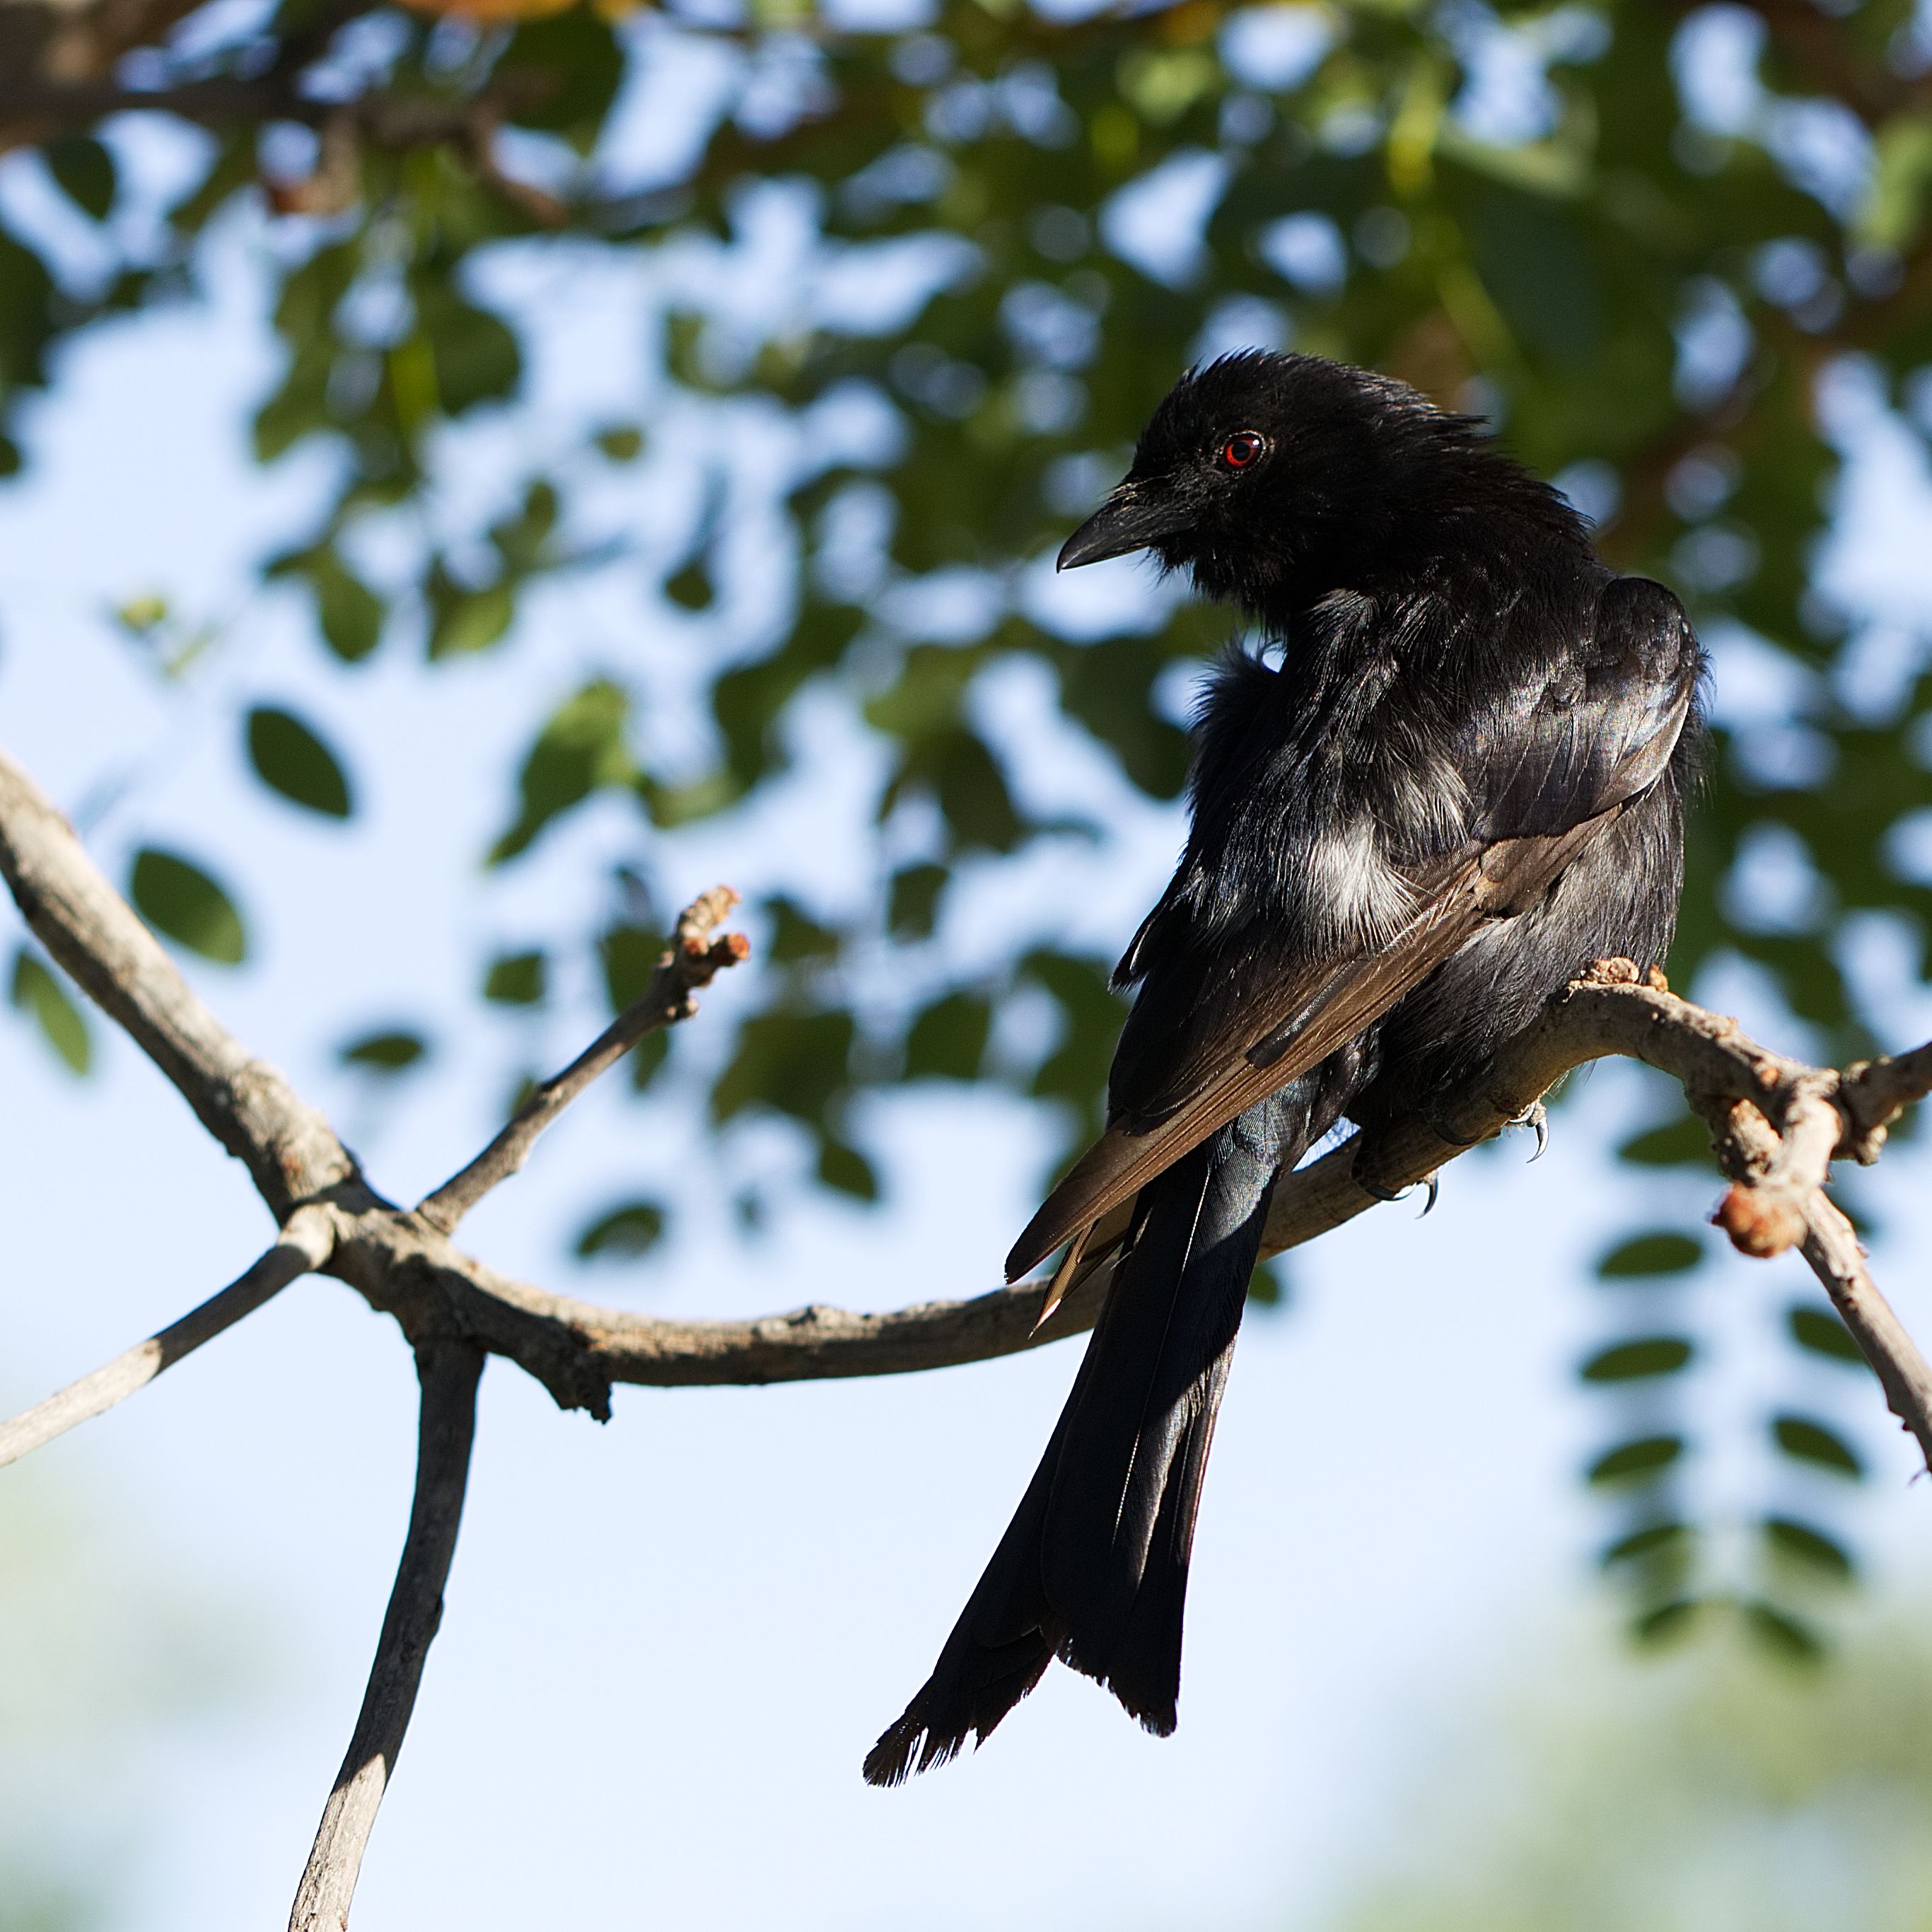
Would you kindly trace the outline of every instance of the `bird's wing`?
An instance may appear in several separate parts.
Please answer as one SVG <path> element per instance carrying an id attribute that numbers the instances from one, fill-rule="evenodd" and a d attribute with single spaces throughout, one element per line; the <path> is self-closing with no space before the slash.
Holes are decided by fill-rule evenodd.
<path id="1" fill-rule="evenodd" d="M 1676 750 L 1705 662 L 1679 602 L 1666 588 L 1644 578 L 1618 578 L 1607 583 L 1599 599 L 1590 640 L 1547 674 L 1526 680 L 1471 718 L 1456 757 L 1479 804 L 1474 829 L 1486 841 L 1561 832 L 1586 817 L 1642 791 L 1660 775 Z"/>
<path id="2" fill-rule="evenodd" d="M 1664 772 L 1690 712 L 1702 661 L 1680 608 L 1668 591 L 1641 580 L 1617 579 L 1605 590 L 1592 646 L 1564 676 L 1510 697 L 1473 724 L 1465 754 L 1480 812 L 1478 838 L 1409 876 L 1414 908 L 1400 931 L 1377 949 L 1252 974 L 1210 1039 L 1190 1041 L 1189 1060 L 1208 1070 L 1156 1120 L 1111 1126 L 1053 1190 L 1007 1257 L 1006 1278 L 1014 1281 L 1129 1200 L 1150 1180 L 1241 1112 L 1320 1064 L 1388 1011 L 1487 921 L 1533 904 L 1576 855 Z M 1089 1240 L 1090 1266 L 1101 1251 Z"/>

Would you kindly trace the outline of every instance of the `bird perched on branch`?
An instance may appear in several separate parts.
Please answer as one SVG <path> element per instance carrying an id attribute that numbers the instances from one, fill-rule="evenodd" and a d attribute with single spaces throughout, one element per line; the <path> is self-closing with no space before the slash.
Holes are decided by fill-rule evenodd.
<path id="1" fill-rule="evenodd" d="M 1663 586 L 1609 570 L 1563 496 L 1509 458 L 1471 418 L 1444 412 L 1397 380 L 1312 357 L 1245 352 L 1187 374 L 1159 406 L 1123 482 L 1060 552 L 1062 569 L 1146 549 L 1208 596 L 1237 605 L 1259 632 L 1264 656 L 1230 651 L 1209 675 L 1197 718 L 1190 833 L 1175 874 L 1120 960 L 1116 983 L 1136 991 L 1110 1073 L 1108 1129 L 1050 1195 L 1007 1258 L 1012 1280 L 1064 1250 L 1046 1306 L 1085 1271 L 1111 1269 L 1102 1313 L 1040 1466 L 926 1684 L 866 1760 L 868 1780 L 890 1785 L 986 1736 L 1057 1657 L 1103 1684 L 1152 1732 L 1174 1728 L 1189 1552 L 1212 1432 L 1274 1186 L 1335 1124 L 1433 1118 L 1565 983 L 1600 956 L 1658 962 L 1672 940 L 1682 878 L 1682 808 L 1695 754 L 1702 656 L 1678 602 Z"/>

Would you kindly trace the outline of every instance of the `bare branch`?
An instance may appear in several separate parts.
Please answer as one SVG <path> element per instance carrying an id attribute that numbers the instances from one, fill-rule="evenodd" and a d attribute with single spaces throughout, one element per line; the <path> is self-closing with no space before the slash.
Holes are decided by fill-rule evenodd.
<path id="1" fill-rule="evenodd" d="M 11 1463 L 136 1392 L 180 1360 L 260 1307 L 292 1281 L 322 1267 L 333 1250 L 335 1237 L 334 1217 L 325 1208 L 314 1206 L 297 1211 L 277 1242 L 238 1278 L 178 1321 L 0 1426 L 0 1467 Z"/>
<path id="2" fill-rule="evenodd" d="M 408 1532 L 355 1732 L 334 1786 L 292 1909 L 290 1932 L 344 1932 L 364 1852 L 412 1712 L 429 1648 L 437 1631 L 464 1505 L 474 1433 L 477 1390 L 484 1358 L 482 1351 L 464 1342 L 439 1340 L 418 1346 L 417 1358 L 422 1390 L 417 1478 Z"/>
<path id="3" fill-rule="evenodd" d="M 1852 1223 L 1817 1186 L 1802 1202 L 1803 1253 L 1880 1382 L 1892 1411 L 1917 1440 L 1928 1469 L 1932 1469 L 1932 1370 L 1871 1278 Z M 1763 1251 L 1756 1240 L 1758 1212 L 1749 1190 L 1755 1177 L 1781 1178 L 1788 1186 L 1798 1164 L 1791 1155 L 1792 1135 L 1788 1128 L 1784 1138 L 1748 1102 L 1736 1102 L 1728 1108 L 1718 1144 L 1720 1162 L 1734 1183 L 1714 1218 L 1747 1253 Z M 1922 1048 L 1909 1055 L 1850 1069 L 1844 1077 L 1853 1114 L 1864 1108 L 1889 1120 L 1886 1096 L 1907 1094 L 1924 1074 L 1932 1054 Z M 1874 1159 L 1885 1130 L 1882 1122 L 1870 1129 L 1863 1157 Z M 1772 1213 L 1782 1213 L 1783 1204 L 1774 1200 Z M 1812 1130 L 1814 1150 L 1822 1136 Z"/>
<path id="4" fill-rule="evenodd" d="M 1582 1062 L 1613 1053 L 1642 1059 L 1676 1077 L 1718 1130 L 1724 1170 L 1769 1220 L 1792 1186 L 1808 1202 L 1832 1153 L 1871 1158 L 1886 1120 L 1932 1084 L 1932 1050 L 1834 1074 L 1775 1054 L 1754 1042 L 1730 1019 L 1689 1004 L 1657 983 L 1641 983 L 1629 962 L 1609 962 L 1568 988 L 1500 1058 L 1482 1082 L 1432 1124 L 1413 1120 L 1353 1140 L 1284 1180 L 1276 1192 L 1263 1248 L 1272 1254 L 1318 1238 L 1518 1120 L 1562 1075 Z M 610 1310 L 505 1277 L 462 1252 L 423 1216 L 372 1210 L 354 1217 L 331 1267 L 377 1306 L 392 1308 L 404 1323 L 452 1323 L 487 1349 L 516 1360 L 563 1405 L 607 1417 L 614 1384 L 691 1387 L 907 1373 L 997 1358 L 1083 1331 L 1096 1318 L 1108 1277 L 1105 1262 L 1077 1284 L 1046 1325 L 1034 1329 L 1045 1290 L 1040 1282 L 878 1314 L 817 1305 L 748 1321 L 680 1321 Z M 1797 1129 L 1796 1148 L 1786 1148 L 1773 1122 Z M 1838 1121 L 1835 1149 L 1818 1122 Z"/>
<path id="5" fill-rule="evenodd" d="M 1820 1192 L 1811 1196 L 1802 1252 L 1881 1382 L 1892 1411 L 1916 1438 L 1929 1469 L 1932 1468 L 1932 1370 L 1871 1280 L 1854 1228 L 1843 1213 Z"/>
<path id="6" fill-rule="evenodd" d="M 671 948 L 663 955 L 646 989 L 573 1062 L 535 1091 L 513 1118 L 480 1154 L 421 1203 L 417 1212 L 433 1226 L 448 1234 L 489 1191 L 521 1168 L 537 1138 L 574 1100 L 646 1034 L 690 1017 L 697 1011 L 694 994 L 723 970 L 748 957 L 748 943 L 741 934 L 711 936 L 739 900 L 735 891 L 721 885 L 698 898 L 679 916 Z"/>
<path id="7" fill-rule="evenodd" d="M 1694 1006 L 1671 993 L 1658 974 L 1642 983 L 1628 961 L 1605 961 L 1552 999 L 1538 1021 L 1505 1050 L 1481 1083 L 1429 1126 L 1414 1120 L 1358 1140 L 1283 1184 L 1269 1222 L 1268 1252 L 1318 1234 L 1393 1191 L 1425 1178 L 1457 1153 L 1516 1119 L 1574 1066 L 1612 1054 L 1640 1059 L 1676 1078 L 1712 1130 L 1716 1153 L 1734 1184 L 1718 1218 L 1742 1251 L 1764 1258 L 1802 1239 L 1808 1203 L 1835 1158 L 1876 1159 L 1891 1120 L 1932 1089 L 1932 1046 L 1838 1072 L 1814 1068 L 1761 1046 L 1730 1018 Z M 1745 1146 L 1738 1139 L 1754 1120 L 1771 1129 L 1769 1138 Z M 1366 1177 L 1380 1192 L 1361 1188 L 1356 1177 Z"/>
<path id="8" fill-rule="evenodd" d="M 284 1222 L 299 1204 L 355 1177 L 354 1163 L 324 1117 L 298 1096 L 278 1070 L 249 1055 L 208 1012 L 156 939 L 94 866 L 70 826 L 20 766 L 0 752 L 0 869 L 22 915 L 44 944 L 94 1001 L 130 1036 L 178 1090 L 216 1140 L 243 1162 L 278 1221 Z"/>
<path id="9" fill-rule="evenodd" d="M 741 941 L 710 938 L 729 902 L 713 893 L 687 914 L 678 946 L 644 996 L 527 1106 L 482 1155 L 410 1214 L 393 1209 L 362 1187 L 327 1124 L 220 1029 L 29 780 L 0 756 L 0 866 L 41 938 L 190 1095 L 205 1120 L 246 1160 L 272 1204 L 294 1174 L 334 1178 L 341 1238 L 326 1268 L 400 1322 L 413 1343 L 453 1331 L 518 1362 L 563 1405 L 608 1416 L 612 1384 L 714 1385 L 907 1372 L 995 1358 L 1082 1331 L 1095 1320 L 1107 1280 L 1103 1263 L 1035 1330 L 1043 1291 L 1037 1283 L 876 1315 L 818 1306 L 746 1321 L 674 1321 L 605 1309 L 502 1277 L 454 1246 L 447 1234 L 473 1203 L 521 1165 L 543 1127 L 646 1030 L 684 1016 L 692 989 L 740 954 Z M 1835 1072 L 1814 1069 L 1762 1048 L 1728 1018 L 1689 1005 L 1624 962 L 1604 962 L 1556 998 L 1480 1084 L 1440 1117 L 1357 1138 L 1282 1182 L 1272 1207 L 1263 1252 L 1274 1253 L 1318 1237 L 1502 1130 L 1576 1064 L 1611 1053 L 1642 1058 L 1676 1077 L 1714 1127 L 1734 1185 L 1724 1223 L 1747 1252 L 1769 1252 L 1804 1233 L 1787 1210 L 1808 1204 L 1832 1156 L 1875 1157 L 1889 1119 L 1932 1088 L 1932 1048 Z M 1773 1130 L 1774 1158 L 1744 1159 L 1726 1110 L 1742 1108 Z"/>

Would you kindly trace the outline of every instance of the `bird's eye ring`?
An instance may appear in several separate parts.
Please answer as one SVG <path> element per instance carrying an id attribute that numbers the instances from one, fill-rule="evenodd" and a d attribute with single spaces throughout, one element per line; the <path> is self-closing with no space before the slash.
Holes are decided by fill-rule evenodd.
<path id="1" fill-rule="evenodd" d="M 1222 469 L 1231 471 L 1244 470 L 1254 466 L 1267 452 L 1267 439 L 1253 430 L 1241 430 L 1228 437 L 1218 453 L 1218 460 Z"/>

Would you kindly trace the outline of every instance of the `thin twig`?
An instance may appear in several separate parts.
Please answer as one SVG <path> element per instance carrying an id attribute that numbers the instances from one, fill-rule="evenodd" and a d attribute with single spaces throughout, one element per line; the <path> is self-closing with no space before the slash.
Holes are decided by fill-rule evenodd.
<path id="1" fill-rule="evenodd" d="M 278 1240 L 240 1276 L 180 1319 L 4 1424 L 0 1424 L 0 1468 L 10 1464 L 136 1393 L 170 1366 L 263 1305 L 290 1282 L 322 1267 L 334 1247 L 334 1222 L 328 1209 L 317 1206 L 297 1211 Z"/>
<path id="2" fill-rule="evenodd" d="M 328 1802 L 292 1910 L 290 1932 L 344 1932 L 362 1858 L 412 1712 L 429 1648 L 437 1631 L 464 1505 L 474 1435 L 477 1389 L 485 1355 L 469 1342 L 439 1339 L 420 1346 L 416 1353 L 422 1390 L 417 1477 L 410 1526 L 355 1732 Z"/>
<path id="3" fill-rule="evenodd" d="M 1835 1205 L 1820 1192 L 1810 1198 L 1802 1252 L 1881 1382 L 1890 1408 L 1916 1440 L 1929 1469 L 1932 1469 L 1932 1370 L 1871 1279 L 1852 1225 Z"/>
<path id="4" fill-rule="evenodd" d="M 700 896 L 679 916 L 672 946 L 663 956 L 645 992 L 565 1070 L 537 1088 L 508 1124 L 475 1159 L 424 1200 L 416 1211 L 434 1227 L 448 1234 L 490 1190 L 520 1169 L 538 1137 L 568 1105 L 646 1034 L 690 1017 L 697 1010 L 694 995 L 721 970 L 748 957 L 748 944 L 742 934 L 711 935 L 739 901 L 736 892 L 722 885 Z"/>

